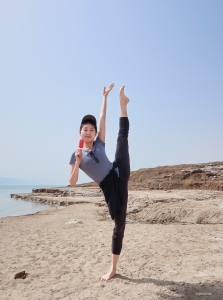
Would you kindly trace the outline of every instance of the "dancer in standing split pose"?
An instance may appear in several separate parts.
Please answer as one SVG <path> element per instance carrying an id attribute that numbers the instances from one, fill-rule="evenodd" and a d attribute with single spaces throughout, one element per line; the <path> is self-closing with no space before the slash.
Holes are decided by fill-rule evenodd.
<path id="1" fill-rule="evenodd" d="M 112 278 L 116 273 L 117 264 L 122 247 L 122 243 L 124 235 L 128 195 L 128 182 L 130 174 L 130 165 L 128 143 L 129 122 L 127 112 L 127 104 L 129 103 L 129 99 L 124 95 L 124 86 L 121 87 L 119 96 L 120 106 L 120 110 L 119 129 L 116 148 L 115 158 L 114 162 L 110 162 L 107 157 L 105 150 L 105 146 L 106 126 L 105 128 L 106 119 L 107 99 L 108 95 L 115 85 L 112 83 L 108 89 L 104 88 L 103 93 L 103 101 L 100 115 L 98 136 L 97 133 L 97 122 L 94 116 L 90 115 L 84 116 L 81 122 L 80 129 L 80 135 L 83 142 L 83 148 L 80 148 L 72 154 L 70 161 L 71 166 L 69 180 L 71 186 L 75 186 L 78 180 L 79 167 L 83 171 L 100 186 L 104 194 L 109 210 L 112 219 L 114 220 L 115 224 L 112 237 L 112 257 L 111 268 L 106 274 L 101 277 L 100 281 L 104 282 Z"/>

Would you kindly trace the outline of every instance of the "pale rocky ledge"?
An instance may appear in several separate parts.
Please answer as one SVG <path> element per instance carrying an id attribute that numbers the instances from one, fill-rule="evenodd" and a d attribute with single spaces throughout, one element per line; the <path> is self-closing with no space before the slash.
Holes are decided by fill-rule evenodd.
<path id="1" fill-rule="evenodd" d="M 172 223 L 191 224 L 223 224 L 223 162 L 212 162 L 212 163 L 165 166 L 145 169 L 141 169 L 131 172 L 129 184 L 129 197 L 127 215 L 127 223 L 157 223 L 168 224 Z M 103 194 L 99 187 L 93 183 L 80 184 L 73 187 L 43 188 L 33 189 L 32 193 L 26 194 L 11 194 L 11 198 L 21 199 L 65 207 L 72 204 L 91 203 L 98 206 L 98 220 L 110 220 Z"/>

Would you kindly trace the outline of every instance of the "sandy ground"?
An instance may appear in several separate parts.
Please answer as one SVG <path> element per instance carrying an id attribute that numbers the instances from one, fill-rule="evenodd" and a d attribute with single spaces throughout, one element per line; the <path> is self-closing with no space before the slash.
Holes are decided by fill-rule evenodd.
<path id="1" fill-rule="evenodd" d="M 30 299 L 65 299 L 137 299 L 144 300 L 167 299 L 171 300 L 182 299 L 223 300 L 223 241 L 222 206 L 223 200 L 221 192 L 214 192 L 212 196 L 206 192 L 195 194 L 189 191 L 179 191 L 169 193 L 161 192 L 141 192 L 131 191 L 129 199 L 129 211 L 126 228 L 123 248 L 118 266 L 117 275 L 106 283 L 100 283 L 99 278 L 110 268 L 111 238 L 114 223 L 108 218 L 102 197 L 78 198 L 79 203 L 61 209 L 41 212 L 33 215 L 17 217 L 0 218 L 0 299 Z M 28 273 L 28 277 L 24 279 L 14 279 L 14 274 L 24 270 Z M 177 219 L 170 218 L 175 212 Z M 74 219 L 82 222 L 72 223 Z"/>

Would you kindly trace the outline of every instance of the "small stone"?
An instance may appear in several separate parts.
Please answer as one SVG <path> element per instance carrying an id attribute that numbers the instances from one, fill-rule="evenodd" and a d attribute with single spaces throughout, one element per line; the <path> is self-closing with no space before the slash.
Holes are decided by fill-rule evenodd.
<path id="1" fill-rule="evenodd" d="M 82 224 L 84 223 L 80 220 L 73 219 L 69 220 L 66 224 L 75 224 L 73 225 L 78 224 Z"/>
<path id="2" fill-rule="evenodd" d="M 169 289 L 170 290 L 176 292 L 177 291 L 177 287 L 173 285 L 174 286 L 170 286 Z"/>
<path id="3" fill-rule="evenodd" d="M 14 279 L 19 279 L 17 278 L 25 279 L 28 275 L 25 271 L 21 271 L 21 272 L 16 273 L 14 277 Z"/>

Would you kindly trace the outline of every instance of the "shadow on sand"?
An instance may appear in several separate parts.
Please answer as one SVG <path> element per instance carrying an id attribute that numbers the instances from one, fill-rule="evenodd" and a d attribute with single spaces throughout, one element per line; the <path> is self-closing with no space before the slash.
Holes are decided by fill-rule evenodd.
<path id="1" fill-rule="evenodd" d="M 151 283 L 155 284 L 157 286 L 164 286 L 168 288 L 172 291 L 172 295 L 166 294 L 162 292 L 155 294 L 162 299 L 173 300 L 177 299 L 198 300 L 223 300 L 223 282 L 219 281 L 215 281 L 207 283 L 198 283 L 196 284 L 184 282 L 168 281 L 149 278 L 144 277 L 139 279 L 135 279 L 125 276 L 118 274 L 116 274 L 114 278 L 118 278 L 126 281 L 133 282 L 138 284 Z"/>

